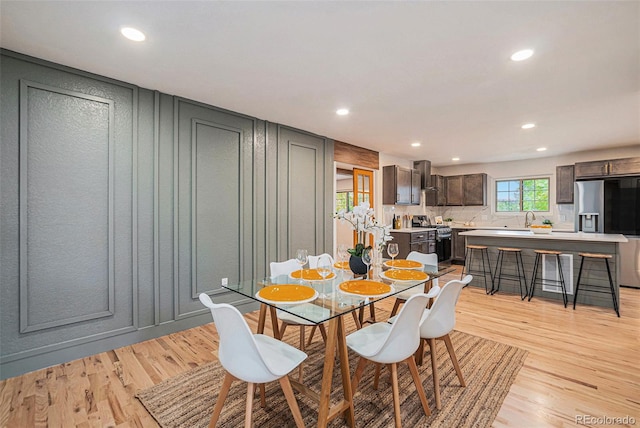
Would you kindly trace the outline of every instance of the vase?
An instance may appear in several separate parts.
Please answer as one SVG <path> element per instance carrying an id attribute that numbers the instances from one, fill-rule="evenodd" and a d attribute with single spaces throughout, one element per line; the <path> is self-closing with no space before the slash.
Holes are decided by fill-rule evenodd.
<path id="1" fill-rule="evenodd" d="M 351 255 L 349 259 L 349 266 L 352 272 L 356 275 L 363 275 L 367 273 L 368 269 L 367 265 L 363 262 L 361 257 L 357 256 Z"/>

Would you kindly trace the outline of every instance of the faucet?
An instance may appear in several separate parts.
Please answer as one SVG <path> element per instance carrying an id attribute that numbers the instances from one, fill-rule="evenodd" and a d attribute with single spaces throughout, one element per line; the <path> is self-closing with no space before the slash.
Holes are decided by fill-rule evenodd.
<path id="1" fill-rule="evenodd" d="M 531 211 L 528 211 L 525 215 L 525 223 L 524 227 L 528 229 L 531 225 L 533 220 L 537 219 L 536 218 L 535 214 Z M 531 220 L 529 220 L 529 214 L 531 214 Z"/>

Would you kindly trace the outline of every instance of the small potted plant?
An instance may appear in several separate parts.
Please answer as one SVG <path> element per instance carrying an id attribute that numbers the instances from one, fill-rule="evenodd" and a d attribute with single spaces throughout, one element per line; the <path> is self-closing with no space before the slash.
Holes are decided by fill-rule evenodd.
<path id="1" fill-rule="evenodd" d="M 452 226 L 453 218 L 449 217 L 448 217 L 444 219 L 445 224 L 450 227 Z"/>

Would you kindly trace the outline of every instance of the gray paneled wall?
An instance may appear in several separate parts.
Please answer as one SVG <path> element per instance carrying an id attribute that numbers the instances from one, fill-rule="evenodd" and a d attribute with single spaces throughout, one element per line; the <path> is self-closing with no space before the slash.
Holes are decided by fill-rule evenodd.
<path id="1" fill-rule="evenodd" d="M 0 221 L 0 377 L 7 377 L 209 322 L 211 317 L 196 300 L 200 291 L 212 294 L 217 301 L 231 302 L 248 311 L 256 305 L 220 288 L 222 277 L 232 282 L 265 275 L 269 261 L 290 258 L 299 246 L 316 253 L 331 249 L 333 141 L 306 132 L 46 62 L 2 50 L 1 72 Z"/>

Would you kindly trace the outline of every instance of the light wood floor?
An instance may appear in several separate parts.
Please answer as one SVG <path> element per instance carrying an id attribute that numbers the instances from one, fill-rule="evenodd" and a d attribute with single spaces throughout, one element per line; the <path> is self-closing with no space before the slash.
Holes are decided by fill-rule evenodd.
<path id="1" fill-rule="evenodd" d="M 613 310 L 580 306 L 575 311 L 556 302 L 535 298 L 531 302 L 521 301 L 518 296 L 502 294 L 487 297 L 483 290 L 470 287 L 464 289 L 457 307 L 457 330 L 527 349 L 529 354 L 494 423 L 494 427 L 548 427 L 577 426 L 576 415 L 619 417 L 630 416 L 635 418 L 635 426 L 640 426 L 640 290 L 621 289 L 621 318 L 617 318 Z M 97 427 L 114 426 L 121 427 L 158 426 L 133 395 L 138 390 L 215 359 L 216 349 L 216 333 L 212 323 L 204 326 L 33 372 L 0 382 L 0 427 L 60 426 Z M 257 312 L 245 316 L 253 329 L 257 324 Z M 392 298 L 389 303 L 381 306 L 391 310 Z M 447 279 L 460 278 L 453 274 Z M 446 355 L 444 347 L 439 354 Z M 429 394 L 431 385 L 425 385 Z"/>

